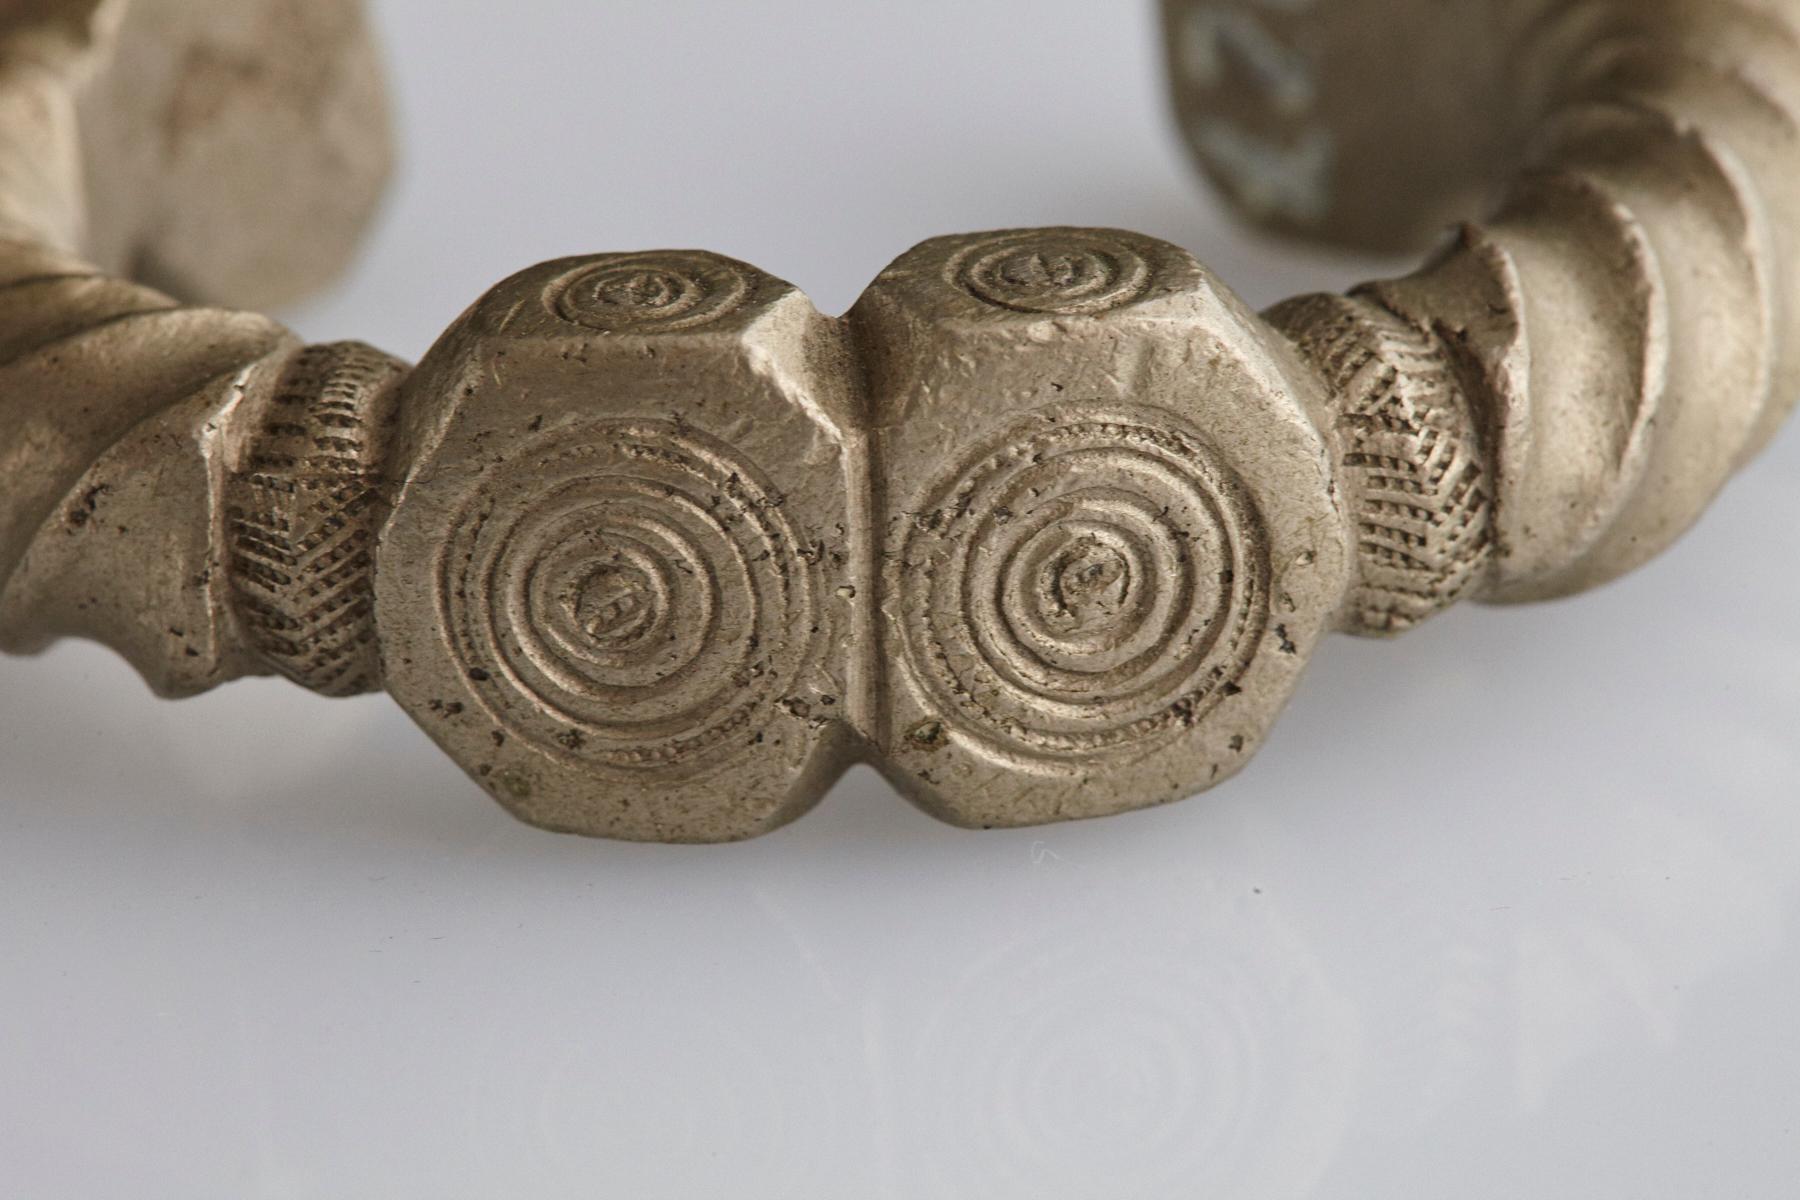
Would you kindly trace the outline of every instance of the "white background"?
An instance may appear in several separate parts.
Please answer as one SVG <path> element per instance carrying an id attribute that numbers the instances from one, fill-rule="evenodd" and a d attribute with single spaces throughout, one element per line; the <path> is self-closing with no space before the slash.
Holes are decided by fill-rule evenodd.
<path id="1" fill-rule="evenodd" d="M 1603 593 L 1549 608 L 1459 611 L 1394 644 L 1330 641 L 1261 761 L 1225 790 L 1166 810 L 1074 827 L 978 836 L 937 826 L 861 771 L 808 819 L 760 843 L 717 849 L 645 848 L 561 839 L 513 824 L 383 698 L 331 703 L 261 680 L 178 705 L 159 703 L 109 654 L 75 644 L 0 671 L 0 1196 L 43 1198 L 761 1197 L 1028 1200 L 1791 1197 L 1800 1171 L 1800 430 L 1791 430 L 1675 552 Z M 794 280 L 836 312 L 895 254 L 931 233 L 1034 223 L 1125 225 L 1190 246 L 1258 304 L 1375 269 L 1261 245 L 1226 220 L 1192 180 L 1167 123 L 1149 4 L 1062 0 L 386 2 L 377 5 L 393 55 L 407 151 L 400 183 L 359 268 L 339 292 L 287 317 L 309 338 L 362 337 L 412 358 L 491 282 L 539 258 L 589 251 L 692 244 L 732 253 Z"/>

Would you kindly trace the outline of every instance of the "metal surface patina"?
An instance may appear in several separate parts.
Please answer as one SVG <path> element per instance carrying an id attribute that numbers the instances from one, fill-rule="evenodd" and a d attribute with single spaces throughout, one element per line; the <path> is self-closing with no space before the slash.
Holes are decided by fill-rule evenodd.
<path id="1" fill-rule="evenodd" d="M 875 763 L 909 799 L 949 822 L 987 828 L 1098 816 L 1175 800 L 1225 781 L 1255 754 L 1326 633 L 1397 634 L 1464 598 L 1520 602 L 1578 593 L 1643 564 L 1691 526 L 1731 474 L 1776 434 L 1800 388 L 1800 0 L 1391 0 L 1349 7 L 1285 0 L 1166 0 L 1176 105 L 1199 160 L 1249 218 L 1290 234 L 1383 249 L 1422 245 L 1448 218 L 1486 210 L 1411 276 L 1252 312 L 1184 250 L 1125 231 L 1039 228 L 936 239 L 904 255 L 837 319 L 755 267 L 703 252 L 634 252 L 543 263 L 497 285 L 413 368 L 360 343 L 307 346 L 265 318 L 197 303 L 272 304 L 319 284 L 347 258 L 385 178 L 389 150 L 377 62 L 356 0 L 15 0 L 0 11 L 0 647 L 23 653 L 73 635 L 112 645 L 166 696 L 273 672 L 329 696 L 386 689 L 483 786 L 520 818 L 556 830 L 639 840 L 728 841 L 769 831 L 807 810 L 852 762 Z"/>

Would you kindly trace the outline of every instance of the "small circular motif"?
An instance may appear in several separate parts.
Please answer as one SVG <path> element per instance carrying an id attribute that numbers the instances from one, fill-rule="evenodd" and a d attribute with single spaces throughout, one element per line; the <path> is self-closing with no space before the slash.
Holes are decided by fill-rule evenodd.
<path id="1" fill-rule="evenodd" d="M 598 567 L 569 595 L 569 615 L 594 644 L 603 646 L 627 644 L 640 640 L 655 626 L 668 601 L 668 592 L 661 580 L 653 577 L 654 564 L 635 565 L 628 561 L 610 561 Z"/>
<path id="2" fill-rule="evenodd" d="M 604 332 L 658 332 L 691 329 L 713 322 L 740 307 L 752 289 L 744 270 L 710 255 L 664 254 L 614 256 L 585 265 L 553 286 L 548 297 L 551 308 L 564 320 Z"/>
<path id="3" fill-rule="evenodd" d="M 1045 231 L 1005 236 L 978 244 L 960 254 L 952 270 L 955 282 L 976 297 L 992 305 L 1026 313 L 1064 315 L 1092 315 L 1115 309 L 1142 297 L 1148 291 L 1152 271 L 1142 253 L 1116 238 L 1084 232 Z"/>
<path id="4" fill-rule="evenodd" d="M 456 661 L 499 726 L 538 745 L 613 768 L 667 767 L 702 759 L 720 745 L 750 741 L 813 653 L 813 589 L 775 492 L 759 471 L 713 439 L 664 421 L 603 422 L 538 442 L 494 469 L 463 509 L 441 559 L 440 605 Z"/>
<path id="5" fill-rule="evenodd" d="M 1239 484 L 1198 435 L 1175 428 L 1165 416 L 1140 411 L 1044 411 L 989 443 L 920 501 L 904 545 L 898 578 L 907 661 L 945 716 L 978 740 L 1026 755 L 1078 755 L 1170 736 L 1197 723 L 1246 671 L 1268 620 L 1269 571 L 1259 517 Z"/>

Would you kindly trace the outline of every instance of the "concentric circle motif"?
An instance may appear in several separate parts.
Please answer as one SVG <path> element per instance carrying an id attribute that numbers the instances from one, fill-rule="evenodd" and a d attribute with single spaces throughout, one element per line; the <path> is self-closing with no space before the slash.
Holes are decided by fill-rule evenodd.
<path id="1" fill-rule="evenodd" d="M 1143 411 L 1045 411 L 988 444 L 916 505 L 898 579 L 908 660 L 946 718 L 980 740 L 1026 755 L 1079 755 L 1171 736 L 1196 724 L 1244 675 L 1268 622 L 1269 566 L 1259 517 L 1243 489 L 1197 434 L 1176 429 L 1166 417 Z"/>
<path id="2" fill-rule="evenodd" d="M 551 287 L 547 301 L 559 317 L 576 324 L 607 332 L 669 332 L 697 328 L 725 316 L 742 305 L 751 291 L 751 282 L 743 270 L 724 260 L 705 255 L 661 253 L 610 257 L 588 264 Z"/>
<path id="3" fill-rule="evenodd" d="M 706 759 L 721 746 L 746 744 L 813 654 L 813 592 L 777 494 L 758 471 L 717 441 L 670 423 L 646 420 L 599 423 L 537 443 L 493 470 L 463 509 L 442 559 L 440 605 L 456 663 L 502 730 L 584 761 L 622 768 L 665 767 Z"/>
<path id="4" fill-rule="evenodd" d="M 1065 315 L 1099 314 L 1141 298 L 1149 289 L 1152 271 L 1143 254 L 1118 238 L 1082 231 L 1038 231 L 1002 236 L 973 245 L 958 255 L 952 267 L 952 281 L 979 299 L 996 306 L 1026 313 Z"/>

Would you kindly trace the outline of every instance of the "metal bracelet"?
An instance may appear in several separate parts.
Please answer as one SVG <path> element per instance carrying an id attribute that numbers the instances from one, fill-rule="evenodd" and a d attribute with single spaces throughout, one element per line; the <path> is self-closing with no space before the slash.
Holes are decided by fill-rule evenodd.
<path id="1" fill-rule="evenodd" d="M 985 828 L 1097 816 L 1174 800 L 1227 780 L 1255 754 L 1325 633 L 1399 634 L 1463 598 L 1523 602 L 1585 591 L 1648 561 L 1690 527 L 1729 477 L 1775 435 L 1800 390 L 1800 0 L 1389 0 L 1352 7 L 1283 0 L 1164 0 L 1177 106 L 1198 158 L 1248 217 L 1282 231 L 1360 246 L 1417 246 L 1450 214 L 1490 205 L 1412 276 L 1252 312 L 1184 250 L 1125 231 L 1038 228 L 937 239 L 902 256 L 841 319 L 754 267 L 706 253 L 627 253 L 543 263 L 497 285 L 412 368 L 360 344 L 308 347 L 263 317 L 175 302 L 169 292 L 269 304 L 317 284 L 344 261 L 386 175 L 387 129 L 376 62 L 357 0 L 42 0 L 0 21 L 0 647 L 24 653 L 73 635 L 112 645 L 168 696 L 274 671 L 330 696 L 384 688 L 512 813 L 549 829 L 640 840 L 723 841 L 764 833 L 807 810 L 851 762 L 874 762 L 909 799 L 948 821 Z"/>

